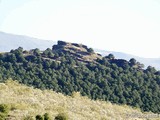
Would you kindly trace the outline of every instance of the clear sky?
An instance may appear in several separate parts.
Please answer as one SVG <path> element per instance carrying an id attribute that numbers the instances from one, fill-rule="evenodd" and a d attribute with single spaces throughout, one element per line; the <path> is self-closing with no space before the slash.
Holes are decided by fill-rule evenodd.
<path id="1" fill-rule="evenodd" d="M 63 41 L 82 43 L 94 48 L 98 48 L 106 50 L 113 51 L 123 52 L 143 57 L 160 57 L 160 0 L 0 0 L 0 31 L 17 34 L 40 38 L 45 39 L 50 39 L 55 41 L 60 40 L 65 40 Z"/>

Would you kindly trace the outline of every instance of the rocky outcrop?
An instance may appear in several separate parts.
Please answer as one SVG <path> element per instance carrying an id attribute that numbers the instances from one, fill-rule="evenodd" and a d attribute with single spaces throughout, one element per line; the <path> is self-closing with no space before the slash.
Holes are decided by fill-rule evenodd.
<path id="1" fill-rule="evenodd" d="M 62 52 L 66 53 L 67 52 L 71 54 L 72 56 L 78 58 L 76 59 L 83 62 L 87 62 L 94 61 L 98 58 L 100 59 L 102 58 L 101 55 L 98 54 L 94 52 L 92 48 L 88 48 L 86 45 L 74 43 L 64 42 L 66 41 L 60 41 L 60 39 L 57 43 L 57 45 L 53 45 L 52 49 L 54 53 L 55 52 Z"/>

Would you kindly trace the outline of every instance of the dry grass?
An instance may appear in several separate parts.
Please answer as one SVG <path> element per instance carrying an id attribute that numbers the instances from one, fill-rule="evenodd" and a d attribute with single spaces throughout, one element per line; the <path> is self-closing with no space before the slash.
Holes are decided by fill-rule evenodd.
<path id="1" fill-rule="evenodd" d="M 102 101 L 95 101 L 91 100 L 86 97 L 82 97 L 79 93 L 75 93 L 74 92 L 72 96 L 65 96 L 62 94 L 58 93 L 48 90 L 44 90 L 44 91 L 37 89 L 33 89 L 32 87 L 28 87 L 24 85 L 21 85 L 14 81 L 10 80 L 9 80 L 4 84 L 5 83 L 0 83 L 0 103 L 4 103 L 9 105 L 11 109 L 10 113 L 8 113 L 12 116 L 16 116 L 15 117 L 16 120 L 23 120 L 25 117 L 30 116 L 34 116 L 38 114 L 43 114 L 47 112 L 51 115 L 53 119 L 59 113 L 63 113 L 68 114 L 69 118 L 69 120 L 156 120 L 160 119 L 160 115 L 158 119 L 158 115 L 151 113 L 142 113 L 139 109 L 135 109 L 128 106 L 123 105 L 117 105 Z"/>

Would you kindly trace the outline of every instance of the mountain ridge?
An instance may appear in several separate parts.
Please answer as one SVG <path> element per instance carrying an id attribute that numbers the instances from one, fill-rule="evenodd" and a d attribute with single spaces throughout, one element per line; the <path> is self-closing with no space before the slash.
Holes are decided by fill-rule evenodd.
<path id="1" fill-rule="evenodd" d="M 49 48 L 54 44 L 55 44 L 55 42 L 51 40 L 44 40 L 35 38 L 22 35 L 18 35 L 2 32 L 0 32 L 0 52 L 8 52 L 13 49 L 17 49 L 18 47 L 22 47 L 26 50 L 28 50 L 38 48 L 42 50 L 46 50 L 44 49 Z"/>
<path id="2" fill-rule="evenodd" d="M 18 47 L 22 47 L 26 50 L 28 50 L 38 48 L 41 50 L 45 50 L 47 48 L 52 48 L 52 45 L 55 45 L 56 43 L 55 41 L 49 40 L 44 40 L 30 37 L 22 35 L 18 35 L 2 32 L 0 32 L 0 52 L 8 52 L 13 49 L 17 49 Z M 123 59 L 128 60 L 132 58 L 134 58 L 138 61 L 144 64 L 146 69 L 148 66 L 152 66 L 159 70 L 160 70 L 160 58 L 144 58 L 133 55 L 128 54 L 120 52 L 110 51 L 97 49 L 93 49 L 96 50 L 94 51 L 103 55 L 101 56 L 105 56 L 111 53 L 114 54 L 115 57 L 119 59 Z M 17 42 L 12 42 L 15 41 Z"/>

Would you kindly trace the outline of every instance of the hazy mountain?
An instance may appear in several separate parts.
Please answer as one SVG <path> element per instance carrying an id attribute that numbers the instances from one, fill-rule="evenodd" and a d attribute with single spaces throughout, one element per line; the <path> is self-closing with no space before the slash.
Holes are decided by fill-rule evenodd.
<path id="1" fill-rule="evenodd" d="M 11 50 L 11 49 L 15 49 L 19 47 L 23 47 L 26 50 L 34 49 L 35 48 L 39 48 L 41 50 L 45 50 L 47 48 L 51 48 L 54 43 L 55 45 L 55 42 L 51 40 L 43 40 L 39 39 L 26 36 L 18 35 L 10 34 L 2 32 L 0 32 L 0 52 L 7 52 Z"/>
<path id="2" fill-rule="evenodd" d="M 26 36 L 10 34 L 2 32 L 0 32 L 0 52 L 7 52 L 11 50 L 11 49 L 15 49 L 21 46 L 22 47 L 26 50 L 34 49 L 35 48 L 39 48 L 41 50 L 45 50 L 46 48 L 50 48 L 57 42 L 50 40 L 44 40 L 30 37 Z M 150 65 L 154 67 L 159 70 L 160 70 L 160 58 L 144 58 L 128 54 L 120 52 L 118 52 L 103 50 L 95 49 L 95 51 L 103 55 L 104 56 L 109 54 L 110 53 L 114 54 L 115 57 L 119 59 L 124 59 L 129 60 L 130 58 L 134 58 L 141 63 L 143 63 L 145 66 L 146 67 Z"/>

